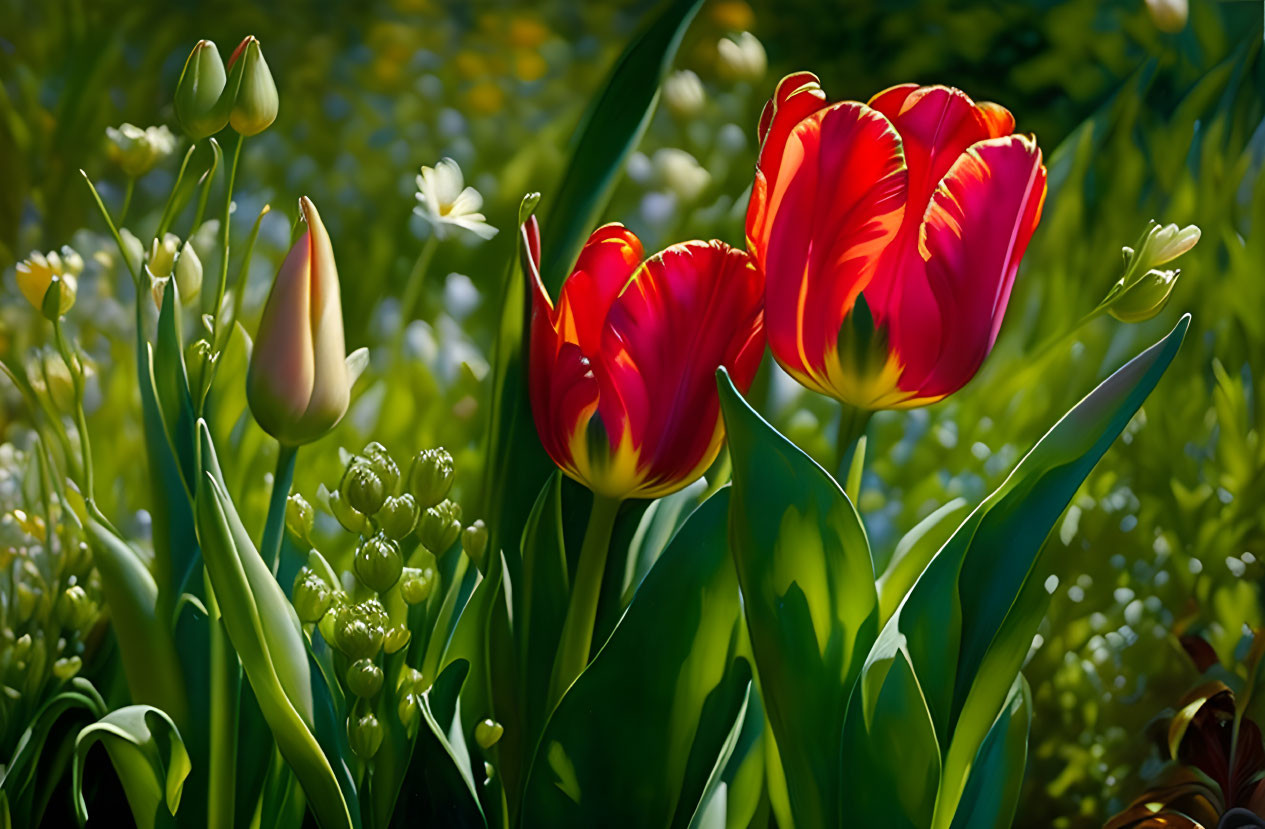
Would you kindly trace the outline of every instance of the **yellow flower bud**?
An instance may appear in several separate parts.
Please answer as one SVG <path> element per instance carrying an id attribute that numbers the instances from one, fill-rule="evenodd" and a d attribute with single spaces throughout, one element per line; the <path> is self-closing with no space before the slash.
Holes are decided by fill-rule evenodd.
<path id="1" fill-rule="evenodd" d="M 74 304 L 77 287 L 76 272 L 67 267 L 67 262 L 54 251 L 46 255 L 34 250 L 29 258 L 16 265 L 16 281 L 19 289 L 29 302 L 41 313 L 46 311 L 45 297 L 55 284 L 60 296 L 54 307 L 56 316 L 65 315 Z M 63 249 L 73 255 L 72 267 L 82 268 L 82 259 L 67 247 Z"/>
<path id="2" fill-rule="evenodd" d="M 247 381 L 247 393 L 251 411 L 262 428 L 285 445 L 299 445 L 313 441 L 331 430 L 344 416 L 350 401 L 351 373 L 347 365 L 338 277 L 330 239 L 314 205 L 304 196 L 299 204 L 308 228 L 291 249 L 278 274 L 265 305 L 251 357 Z"/>
<path id="3" fill-rule="evenodd" d="M 242 136 L 253 136 L 267 129 L 275 120 L 279 106 L 277 89 L 261 50 L 259 42 L 254 36 L 247 36 L 236 48 L 228 62 L 229 77 L 227 87 L 233 94 L 233 103 L 229 118 L 230 125 Z"/>
<path id="4" fill-rule="evenodd" d="M 223 94 L 226 86 L 225 68 L 215 44 L 208 40 L 201 40 L 195 46 L 186 62 L 179 80 L 175 96 L 175 106 L 177 117 L 188 134 L 196 141 L 219 132 L 228 122 L 233 100 Z"/>
<path id="5" fill-rule="evenodd" d="M 171 275 L 177 254 L 180 249 L 180 239 L 172 233 L 165 233 L 161 240 L 156 237 L 151 244 L 147 264 L 148 269 L 154 278 L 161 279 Z"/>

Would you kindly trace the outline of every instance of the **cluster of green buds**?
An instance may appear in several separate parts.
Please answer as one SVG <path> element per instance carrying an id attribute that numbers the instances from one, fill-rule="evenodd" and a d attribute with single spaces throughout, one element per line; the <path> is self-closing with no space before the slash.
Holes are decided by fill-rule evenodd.
<path id="1" fill-rule="evenodd" d="M 337 487 L 320 493 L 331 515 L 356 541 L 346 555 L 327 558 L 315 549 L 316 509 L 298 493 L 290 496 L 285 520 L 292 537 L 311 548 L 307 564 L 297 574 L 290 594 L 300 620 L 321 635 L 336 651 L 336 668 L 350 702 L 346 726 L 350 746 L 359 758 L 370 761 L 382 743 L 386 723 L 398 716 L 405 728 L 415 728 L 418 699 L 431 682 L 404 662 L 412 636 L 409 610 L 429 601 L 439 588 L 439 558 L 452 553 L 458 542 L 476 565 L 484 558 L 488 535 L 482 520 L 463 527 L 461 508 L 449 498 L 456 474 L 452 456 L 442 448 L 423 450 L 412 458 L 405 473 L 384 446 L 373 441 L 356 454 L 349 456 Z"/>
<path id="2" fill-rule="evenodd" d="M 254 36 L 246 36 L 236 48 L 225 65 L 214 43 L 208 40 L 198 41 L 188 58 L 177 86 L 175 101 L 176 114 L 185 131 L 196 141 L 217 133 L 229 124 L 242 136 L 253 136 L 267 129 L 275 120 L 279 106 L 278 92 L 258 41 Z"/>
<path id="3" fill-rule="evenodd" d="M 1098 306 L 1122 322 L 1140 322 L 1151 319 L 1160 313 L 1168 302 L 1180 274 L 1180 270 L 1159 267 L 1171 262 L 1194 247 L 1200 238 L 1200 229 L 1193 225 L 1181 228 L 1175 224 L 1163 225 L 1152 220 L 1133 247 L 1123 247 L 1124 273 Z"/>
<path id="4" fill-rule="evenodd" d="M 34 712 L 56 687 L 77 675 L 83 667 L 100 620 L 100 583 L 91 555 L 74 521 L 62 520 L 63 512 L 55 501 L 46 501 L 47 508 L 32 506 L 43 501 L 35 463 L 8 443 L 0 447 L 0 756 L 11 756 L 17 741 Z"/>

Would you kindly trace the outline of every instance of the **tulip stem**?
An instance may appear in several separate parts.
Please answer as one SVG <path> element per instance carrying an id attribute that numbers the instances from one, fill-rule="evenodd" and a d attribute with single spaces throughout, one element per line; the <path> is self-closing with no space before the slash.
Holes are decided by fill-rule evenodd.
<path id="1" fill-rule="evenodd" d="M 396 338 L 395 351 L 398 352 L 403 343 L 404 333 L 412 319 L 430 263 L 438 246 L 438 237 L 432 232 L 422 247 L 408 277 L 400 305 L 400 324 Z"/>
<path id="2" fill-rule="evenodd" d="M 244 137 L 238 134 L 228 176 L 222 230 L 222 242 L 223 252 L 220 273 L 216 288 L 216 298 L 214 306 L 211 310 L 215 321 L 212 342 L 217 343 L 220 324 L 220 309 L 226 292 L 230 249 L 230 226 L 232 199 L 236 175 Z"/>
<path id="3" fill-rule="evenodd" d="M 73 353 L 64 333 L 60 316 L 52 320 L 57 347 L 71 377 L 74 395 L 75 416 L 82 458 L 82 464 L 84 480 L 85 498 L 90 501 L 94 499 L 94 478 L 89 437 L 84 410 L 84 380 L 82 370 L 82 364 Z"/>
<path id="4" fill-rule="evenodd" d="M 270 502 L 260 551 L 264 561 L 268 562 L 274 575 L 278 572 L 281 544 L 284 526 L 287 501 L 293 481 L 298 447 L 280 443 Z"/>
<path id="5" fill-rule="evenodd" d="M 861 409 L 843 403 L 840 414 L 840 418 L 836 440 L 834 461 L 831 471 L 836 480 L 847 483 L 860 439 L 864 436 L 873 411 Z"/>
<path id="6" fill-rule="evenodd" d="M 572 585 L 570 601 L 556 656 L 550 691 L 551 707 L 556 704 L 572 683 L 588 664 L 596 615 L 613 528 L 622 500 L 595 494 Z"/>
<path id="7" fill-rule="evenodd" d="M 118 224 L 124 224 L 131 205 L 134 193 L 136 181 L 135 177 L 128 176 L 123 203 L 118 219 Z"/>
<path id="8" fill-rule="evenodd" d="M 210 722 L 210 760 L 208 770 L 208 797 L 207 826 L 215 829 L 232 827 L 235 817 L 235 790 L 237 759 L 237 729 L 240 701 L 240 668 L 236 653 L 229 642 L 213 591 L 208 588 L 207 604 L 210 615 L 210 685 L 211 699 Z"/>

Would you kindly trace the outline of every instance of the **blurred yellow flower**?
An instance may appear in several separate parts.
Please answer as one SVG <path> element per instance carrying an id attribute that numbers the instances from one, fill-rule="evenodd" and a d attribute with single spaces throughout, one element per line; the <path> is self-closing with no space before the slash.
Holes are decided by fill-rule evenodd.
<path id="1" fill-rule="evenodd" d="M 501 89 L 491 80 L 480 82 L 470 89 L 465 98 L 473 112 L 484 114 L 491 114 L 500 111 L 504 104 L 504 95 Z"/>
<path id="2" fill-rule="evenodd" d="M 482 195 L 474 188 L 464 186 L 464 180 L 459 165 L 451 158 L 443 158 L 435 167 L 423 166 L 416 180 L 418 191 L 416 198 L 419 204 L 413 210 L 430 224 L 437 238 L 444 238 L 450 225 L 466 230 L 486 240 L 495 236 L 498 230 L 487 223 L 485 217 L 481 212 Z"/>
<path id="3" fill-rule="evenodd" d="M 514 68 L 517 78 L 524 82 L 531 82 L 539 79 L 546 74 L 548 67 L 546 62 L 536 51 L 521 51 L 515 54 L 514 63 Z"/>
<path id="4" fill-rule="evenodd" d="M 535 49 L 542 45 L 550 37 L 550 30 L 543 24 L 534 18 L 526 17 L 516 17 L 510 22 L 507 40 L 513 46 L 525 49 Z"/>
<path id="5" fill-rule="evenodd" d="M 45 254 L 34 250 L 29 257 L 16 265 L 16 282 L 21 292 L 37 311 L 43 312 L 44 298 L 55 280 L 60 285 L 60 295 L 58 315 L 65 314 L 74 304 L 77 285 L 76 276 L 83 270 L 83 261 L 79 254 L 68 246 L 63 246 L 60 256 L 56 251 Z"/>
<path id="6" fill-rule="evenodd" d="M 750 5 L 742 0 L 722 0 L 709 5 L 709 12 L 711 19 L 722 28 L 732 31 L 743 31 L 751 29 L 755 21 L 755 15 Z"/>

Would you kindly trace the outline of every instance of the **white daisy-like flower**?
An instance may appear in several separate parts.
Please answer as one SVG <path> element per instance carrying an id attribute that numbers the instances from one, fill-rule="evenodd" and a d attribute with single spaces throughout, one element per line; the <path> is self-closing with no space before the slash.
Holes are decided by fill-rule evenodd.
<path id="1" fill-rule="evenodd" d="M 481 194 L 472 187 L 464 186 L 463 176 L 458 163 L 449 158 L 443 158 L 435 167 L 423 166 L 416 179 L 418 190 L 416 197 L 419 204 L 413 210 L 430 224 L 437 238 L 444 238 L 450 226 L 464 229 L 486 240 L 491 239 L 499 230 L 487 223 L 484 215 L 480 212 L 483 200 Z"/>

